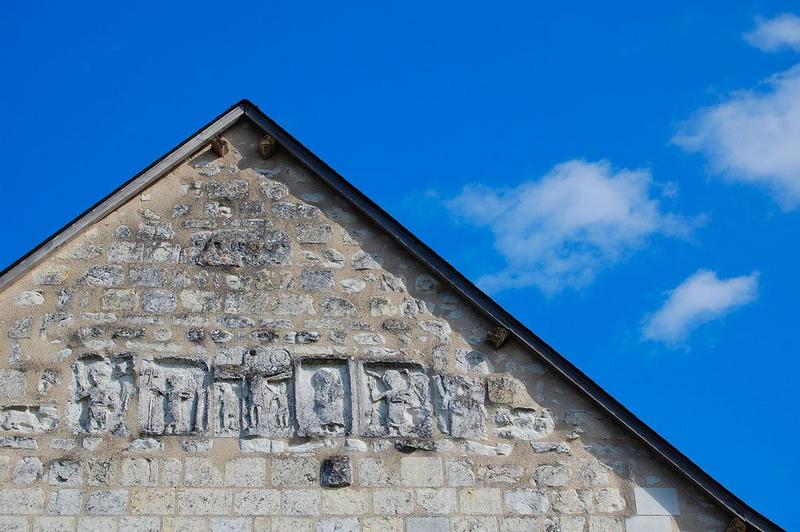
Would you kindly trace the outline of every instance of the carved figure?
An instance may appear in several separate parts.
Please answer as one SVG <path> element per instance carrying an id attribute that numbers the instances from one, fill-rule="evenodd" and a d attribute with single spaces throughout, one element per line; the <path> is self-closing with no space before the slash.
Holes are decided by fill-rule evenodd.
<path id="1" fill-rule="evenodd" d="M 485 390 L 481 381 L 456 375 L 438 375 L 435 377 L 437 394 L 436 408 L 439 427 L 444 434 L 455 437 L 468 438 L 485 438 L 487 434 L 486 424 L 487 414 L 484 406 Z"/>
<path id="2" fill-rule="evenodd" d="M 364 369 L 368 397 L 362 399 L 363 409 L 366 413 L 365 428 L 366 435 L 417 436 L 430 436 L 431 428 L 428 377 L 420 370 L 413 371 L 408 367 L 400 369 Z"/>
<path id="3" fill-rule="evenodd" d="M 219 421 L 223 433 L 238 433 L 240 426 L 239 420 L 240 416 L 239 398 L 234 389 L 234 385 L 227 382 L 219 382 L 217 384 L 219 411 Z"/>
<path id="4" fill-rule="evenodd" d="M 140 423 L 144 431 L 153 434 L 191 434 L 205 431 L 207 423 L 206 415 L 208 392 L 208 371 L 204 363 L 186 359 L 171 358 L 154 361 L 145 359 L 139 383 L 139 413 Z"/>
<path id="5" fill-rule="evenodd" d="M 269 378 L 260 375 L 256 375 L 250 378 L 249 393 L 249 424 L 252 429 L 267 430 L 274 428 L 286 428 L 290 427 L 287 389 L 286 382 L 270 382 Z"/>
<path id="6" fill-rule="evenodd" d="M 74 430 L 87 433 L 100 433 L 110 431 L 120 434 L 128 434 L 124 424 L 124 416 L 133 393 L 132 356 L 122 356 L 111 359 L 91 354 L 80 358 L 73 365 L 73 379 L 71 387 L 71 401 L 67 408 L 67 422 Z"/>
<path id="7" fill-rule="evenodd" d="M 339 373 L 331 368 L 321 368 L 316 371 L 311 378 L 311 384 L 314 390 L 314 404 L 313 409 L 316 414 L 320 424 L 324 431 L 330 434 L 339 434 L 344 427 L 344 410 L 343 406 L 344 396 L 344 391 Z"/>

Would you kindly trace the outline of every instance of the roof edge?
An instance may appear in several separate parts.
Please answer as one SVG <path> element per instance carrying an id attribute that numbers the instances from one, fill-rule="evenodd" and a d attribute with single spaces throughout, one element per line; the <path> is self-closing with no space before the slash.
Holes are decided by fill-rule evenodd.
<path id="1" fill-rule="evenodd" d="M 594 401 L 598 406 L 631 432 L 648 447 L 668 462 L 700 489 L 756 530 L 779 531 L 783 529 L 751 507 L 722 485 L 609 394 L 599 385 L 482 291 L 447 261 L 409 231 L 393 217 L 379 206 L 248 100 L 243 100 L 246 116 L 271 135 L 275 136 L 279 143 L 324 180 L 360 211 L 387 232 L 405 249 L 440 277 L 444 282 L 469 301 L 494 322 L 508 329 L 519 342 L 539 355 L 555 370 Z"/>
<path id="2" fill-rule="evenodd" d="M 781 527 L 748 505 L 717 481 L 610 395 L 604 389 L 508 312 L 384 210 L 355 187 L 247 99 L 242 99 L 198 130 L 143 170 L 128 180 L 6 268 L 0 274 L 0 292 L 55 251 L 70 241 L 89 225 L 102 219 L 207 144 L 210 139 L 221 133 L 243 116 L 277 139 L 280 144 L 361 212 L 389 234 L 404 248 L 454 290 L 478 308 L 486 317 L 509 330 L 516 340 L 539 355 L 549 366 L 590 398 L 595 404 L 676 469 L 693 484 L 746 523 L 751 530 L 782 531 Z"/>

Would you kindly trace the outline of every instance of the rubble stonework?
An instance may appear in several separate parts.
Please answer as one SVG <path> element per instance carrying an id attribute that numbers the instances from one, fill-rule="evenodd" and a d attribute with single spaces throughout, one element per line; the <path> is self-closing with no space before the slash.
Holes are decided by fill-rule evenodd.
<path id="1" fill-rule="evenodd" d="M 279 147 L 264 152 L 260 130 L 242 121 L 223 133 L 224 150 L 202 149 L 142 193 L 93 225 L 0 294 L 0 530 L 283 530 L 612 532 L 673 525 L 685 530 L 724 531 L 732 517 L 704 497 L 510 336 L 497 340 L 498 328 Z"/>

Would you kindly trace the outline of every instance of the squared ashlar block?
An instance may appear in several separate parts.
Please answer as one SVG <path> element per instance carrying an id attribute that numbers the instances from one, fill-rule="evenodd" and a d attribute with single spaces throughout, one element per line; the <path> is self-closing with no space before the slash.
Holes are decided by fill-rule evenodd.
<path id="1" fill-rule="evenodd" d="M 676 490 L 672 488 L 649 488 L 635 487 L 634 493 L 637 515 L 641 515 L 659 516 L 680 515 L 678 499 Z"/>
<path id="2" fill-rule="evenodd" d="M 672 519 L 670 516 L 635 516 L 625 520 L 625 528 L 626 532 L 673 532 Z"/>

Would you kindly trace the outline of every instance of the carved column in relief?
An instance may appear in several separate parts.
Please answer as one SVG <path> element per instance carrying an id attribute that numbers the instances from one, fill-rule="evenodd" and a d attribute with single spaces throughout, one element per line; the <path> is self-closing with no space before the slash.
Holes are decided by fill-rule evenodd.
<path id="1" fill-rule="evenodd" d="M 70 400 L 66 412 L 67 423 L 73 431 L 91 434 L 109 432 L 127 436 L 128 432 L 125 422 L 125 416 L 130 402 L 134 394 L 133 354 L 125 354 L 112 357 L 105 357 L 94 354 L 87 354 L 77 359 L 73 364 L 73 373 L 70 391 Z"/>
<path id="2" fill-rule="evenodd" d="M 205 432 L 207 428 L 207 410 L 210 382 L 208 366 L 203 361 L 186 358 L 171 357 L 153 360 L 143 360 L 139 381 L 139 419 L 142 432 L 162 435 L 183 434 L 196 434 Z"/>
<path id="3" fill-rule="evenodd" d="M 352 401 L 349 370 L 347 360 L 327 359 L 304 359 L 297 364 L 295 384 L 295 405 L 298 427 L 298 434 L 302 436 L 340 436 L 350 432 L 352 420 Z"/>
<path id="4" fill-rule="evenodd" d="M 423 367 L 408 364 L 362 363 L 360 367 L 359 376 L 361 383 L 359 396 L 361 417 L 362 435 L 379 437 L 390 436 L 399 436 L 432 437 L 432 410 L 430 401 L 429 380 Z"/>

